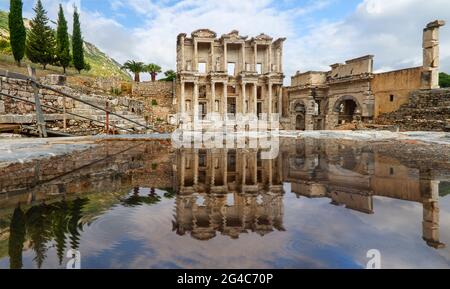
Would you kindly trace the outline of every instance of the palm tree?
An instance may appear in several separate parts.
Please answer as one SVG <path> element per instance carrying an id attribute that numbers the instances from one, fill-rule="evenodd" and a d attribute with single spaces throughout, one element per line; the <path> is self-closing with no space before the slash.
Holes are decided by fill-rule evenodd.
<path id="1" fill-rule="evenodd" d="M 168 71 L 164 72 L 165 75 L 167 77 L 162 80 L 164 81 L 174 81 L 176 79 L 177 75 L 175 71 L 171 70 L 167 70 Z"/>
<path id="2" fill-rule="evenodd" d="M 134 78 L 135 82 L 140 82 L 140 73 L 145 71 L 145 66 L 143 62 L 137 62 L 133 60 L 134 61 L 127 61 L 122 67 L 122 69 L 127 70 L 133 73 L 134 73 Z"/>
<path id="3" fill-rule="evenodd" d="M 151 63 L 145 67 L 145 71 L 151 75 L 152 82 L 154 82 L 156 79 L 157 74 L 162 72 L 161 67 L 153 63 Z"/>

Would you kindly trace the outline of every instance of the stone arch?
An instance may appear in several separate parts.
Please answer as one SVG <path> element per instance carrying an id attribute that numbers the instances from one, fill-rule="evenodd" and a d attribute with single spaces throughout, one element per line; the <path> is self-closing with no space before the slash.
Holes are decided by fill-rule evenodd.
<path id="1" fill-rule="evenodd" d="M 300 100 L 298 100 L 291 103 L 291 107 L 290 111 L 292 112 L 293 122 L 294 129 L 303 131 L 306 130 L 306 117 L 307 107 L 304 101 Z"/>
<path id="2" fill-rule="evenodd" d="M 362 107 L 360 103 L 356 97 L 350 95 L 346 95 L 337 99 L 333 106 L 332 113 L 337 116 L 337 123 L 340 124 L 351 122 L 362 115 Z"/>

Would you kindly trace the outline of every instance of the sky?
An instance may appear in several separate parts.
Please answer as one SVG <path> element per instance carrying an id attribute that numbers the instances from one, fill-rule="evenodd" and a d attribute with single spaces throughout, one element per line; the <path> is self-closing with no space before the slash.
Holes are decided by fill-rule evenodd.
<path id="1" fill-rule="evenodd" d="M 375 71 L 379 72 L 422 65 L 422 31 L 427 23 L 437 19 L 450 21 L 450 0 L 255 0 L 41 0 L 51 19 L 56 19 L 58 3 L 62 3 L 68 19 L 72 13 L 74 4 L 80 8 L 82 27 L 85 40 L 92 43 L 121 63 L 130 60 L 158 63 L 164 70 L 175 69 L 176 53 L 176 36 L 180 33 L 189 33 L 200 28 L 208 28 L 220 35 L 236 29 L 243 35 L 255 36 L 263 32 L 274 37 L 287 37 L 284 48 L 284 67 L 288 82 L 295 71 L 328 70 L 331 64 L 369 54 L 375 55 Z M 441 71 L 450 72 L 450 26 L 441 28 Z M 35 0 L 24 0 L 24 17 L 32 18 Z M 9 0 L 0 0 L 0 9 L 9 10 Z"/>

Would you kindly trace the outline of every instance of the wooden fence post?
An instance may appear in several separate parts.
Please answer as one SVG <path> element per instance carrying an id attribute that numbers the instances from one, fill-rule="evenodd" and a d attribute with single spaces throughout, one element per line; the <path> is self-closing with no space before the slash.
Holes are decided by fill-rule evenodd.
<path id="1" fill-rule="evenodd" d="M 47 138 L 46 125 L 40 101 L 38 88 L 36 84 L 36 70 L 30 66 L 28 66 L 28 71 L 29 75 L 31 78 L 31 82 L 34 92 L 35 103 L 36 115 L 36 120 L 39 133 L 40 137 Z"/>

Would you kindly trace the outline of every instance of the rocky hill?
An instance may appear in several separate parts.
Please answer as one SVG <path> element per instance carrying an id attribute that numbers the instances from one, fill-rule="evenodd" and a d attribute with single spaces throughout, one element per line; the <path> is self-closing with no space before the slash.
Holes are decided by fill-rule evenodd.
<path id="1" fill-rule="evenodd" d="M 118 62 L 111 58 L 91 43 L 85 42 L 84 45 L 86 62 L 90 64 L 91 68 L 88 74 L 92 76 L 101 77 L 120 77 L 129 81 L 130 77 L 127 73 L 120 69 L 121 66 Z M 0 11 L 0 66 L 4 64 L 7 65 L 14 60 L 12 58 L 11 48 L 9 44 L 8 12 Z M 30 25 L 30 20 L 24 19 L 26 28 L 29 29 Z"/>

